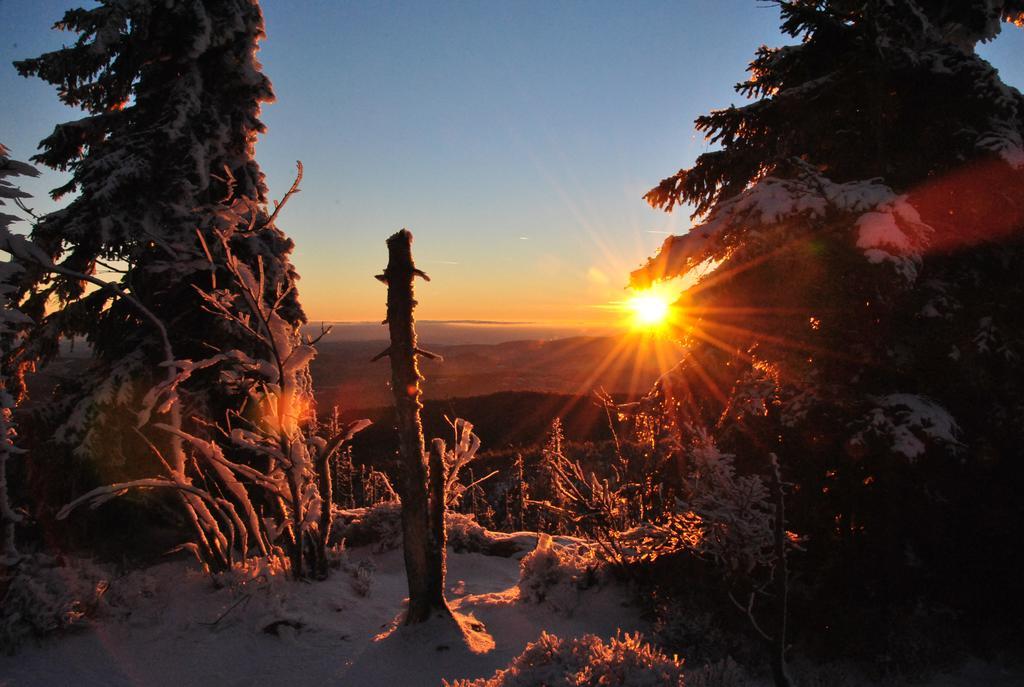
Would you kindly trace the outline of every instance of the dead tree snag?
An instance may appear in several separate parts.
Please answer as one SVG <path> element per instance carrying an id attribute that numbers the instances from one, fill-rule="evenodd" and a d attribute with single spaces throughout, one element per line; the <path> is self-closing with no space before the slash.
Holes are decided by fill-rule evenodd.
<path id="1" fill-rule="evenodd" d="M 412 624 L 423 622 L 436 615 L 450 616 L 451 612 L 444 597 L 445 559 L 444 498 L 432 498 L 428 486 L 428 467 L 420 412 L 422 408 L 418 356 L 437 357 L 418 348 L 413 313 L 415 305 L 413 281 L 417 275 L 429 281 L 428 276 L 415 267 L 411 254 L 412 233 L 403 229 L 387 239 L 389 262 L 383 273 L 377 277 L 388 286 L 386 323 L 389 327 L 390 347 L 373 359 L 390 358 L 399 442 L 401 473 L 399 484 L 402 509 L 403 548 L 409 591 L 409 604 L 405 623 Z M 444 481 L 444 474 L 435 474 L 432 482 Z M 441 465 L 443 471 L 443 460 L 434 459 L 433 466 Z"/>

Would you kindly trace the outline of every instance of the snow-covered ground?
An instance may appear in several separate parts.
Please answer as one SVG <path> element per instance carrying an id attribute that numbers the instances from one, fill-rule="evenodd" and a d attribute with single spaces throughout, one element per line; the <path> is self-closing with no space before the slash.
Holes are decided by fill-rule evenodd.
<path id="1" fill-rule="evenodd" d="M 433 623 L 415 628 L 394 627 L 407 592 L 401 551 L 372 553 L 369 546 L 347 552 L 349 571 L 374 567 L 369 593 L 363 597 L 356 591 L 352 572 L 338 571 L 326 582 L 297 583 L 252 571 L 235 573 L 218 588 L 192 565 L 178 561 L 131 573 L 112 582 L 104 608 L 91 627 L 36 645 L 25 645 L 16 655 L 0 657 L 0 686 L 9 687 L 44 685 L 110 686 L 133 685 L 184 687 L 188 685 L 337 685 L 370 686 L 441 685 L 441 680 L 489 676 L 512 660 L 544 630 L 568 638 L 590 633 L 608 638 L 621 630 L 646 629 L 624 588 L 609 584 L 580 591 L 576 607 L 567 612 L 563 592 L 558 610 L 549 604 L 519 601 L 519 560 L 476 553 L 449 553 L 448 590 L 453 610 L 476 620 L 485 628 L 483 646 L 468 647 L 459 635 Z M 486 634 L 493 638 L 493 648 L 487 648 Z"/>
<path id="2" fill-rule="evenodd" d="M 515 543 L 521 550 L 512 557 L 454 552 L 448 553 L 448 598 L 465 632 L 446 622 L 432 622 L 410 629 L 399 624 L 407 589 L 401 551 L 386 540 L 346 551 L 337 570 L 324 582 L 291 582 L 279 566 L 262 560 L 212 579 L 193 564 L 179 559 L 113 579 L 94 620 L 80 629 L 22 645 L 16 655 L 0 656 L 0 687 L 203 686 L 293 685 L 387 687 L 441 686 L 443 680 L 489 677 L 507 666 L 544 632 L 568 640 L 594 634 L 606 641 L 620 630 L 650 632 L 628 589 L 609 580 L 582 585 L 571 583 L 579 539 L 545 537 L 532 555 L 536 534 L 496 534 L 464 523 L 453 531 L 494 542 Z M 923 687 L 1024 686 L 1024 670 L 1019 665 L 971 660 L 953 672 L 915 682 Z M 836 687 L 906 684 L 898 678 L 880 684 L 865 678 L 864 666 L 818 666 L 798 659 L 792 667 L 799 684 Z M 767 675 L 755 680 L 738 667 L 727 676 L 688 663 L 686 687 L 768 687 Z M 96 566 L 57 567 L 58 575 L 95 580 Z M 523 682 L 514 679 L 506 684 L 549 684 L 535 675 Z M 556 663 L 540 673 L 560 676 Z M 642 684 L 653 684 L 645 673 Z M 616 685 L 641 684 L 627 680 Z"/>

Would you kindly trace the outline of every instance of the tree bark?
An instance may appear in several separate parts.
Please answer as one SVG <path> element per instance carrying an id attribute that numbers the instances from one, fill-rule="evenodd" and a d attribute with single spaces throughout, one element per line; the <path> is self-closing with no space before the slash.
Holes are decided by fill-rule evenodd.
<path id="1" fill-rule="evenodd" d="M 773 591 L 778 605 L 773 639 L 770 643 L 772 675 L 776 687 L 791 687 L 793 683 L 789 675 L 786 658 L 788 607 L 788 571 L 786 547 L 785 516 L 785 501 L 778 457 L 773 452 L 770 456 L 772 471 L 770 475 L 770 487 L 773 497 L 775 510 L 773 527 L 776 568 L 773 583 Z"/>
<path id="2" fill-rule="evenodd" d="M 330 460 L 331 454 L 326 452 L 317 463 L 319 488 L 322 504 L 315 544 L 315 554 L 314 573 L 317 579 L 323 580 L 328 578 L 329 564 L 327 552 L 332 523 L 333 485 Z"/>
<path id="3" fill-rule="evenodd" d="M 376 277 L 388 285 L 386 322 L 389 326 L 390 347 L 377 357 L 387 355 L 390 359 L 399 438 L 401 515 L 403 534 L 403 548 L 409 592 L 409 602 L 405 624 L 421 623 L 438 614 L 450 616 L 451 612 L 444 597 L 444 566 L 443 497 L 432 515 L 428 490 L 428 474 L 421 417 L 421 390 L 417 356 L 424 353 L 418 349 L 413 314 L 415 304 L 413 282 L 416 276 L 430 279 L 415 267 L 411 253 L 412 233 L 404 229 L 387 239 L 389 261 L 384 273 Z M 437 508 L 440 508 L 440 532 L 437 528 Z"/>
<path id="4" fill-rule="evenodd" d="M 448 606 L 443 594 L 446 572 L 446 548 L 447 540 L 445 520 L 446 505 L 445 496 L 445 485 L 447 478 L 444 462 L 446 446 L 443 440 L 435 438 L 431 444 L 428 467 L 429 493 L 428 501 L 430 532 L 430 540 L 428 548 L 428 585 L 431 590 L 437 590 L 436 598 L 447 612 Z"/>
<path id="5" fill-rule="evenodd" d="M 22 522 L 22 516 L 14 510 L 10 502 L 7 479 L 7 461 L 15 455 L 23 452 L 14 445 L 15 432 L 13 424 L 13 400 L 7 393 L 1 377 L 0 380 L 0 531 L 2 539 L 0 546 L 0 562 L 13 563 L 19 557 L 15 542 L 15 524 Z"/>

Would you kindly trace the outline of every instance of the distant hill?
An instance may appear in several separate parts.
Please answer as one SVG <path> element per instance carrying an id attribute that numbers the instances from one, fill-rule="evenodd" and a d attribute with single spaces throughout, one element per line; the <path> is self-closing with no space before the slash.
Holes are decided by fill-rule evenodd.
<path id="1" fill-rule="evenodd" d="M 420 340 L 430 342 L 436 345 L 495 344 L 512 341 L 561 339 L 581 336 L 594 337 L 613 335 L 622 332 L 621 328 L 607 324 L 561 323 L 460 320 L 439 320 L 417 319 L 416 328 Z M 326 324 L 330 330 L 324 338 L 324 342 L 380 341 L 387 337 L 387 328 L 380 321 L 368 322 L 323 322 L 314 319 L 304 328 L 304 333 L 316 336 L 321 333 Z"/>
<path id="2" fill-rule="evenodd" d="M 561 339 L 514 341 L 496 344 L 423 345 L 444 357 L 443 362 L 422 359 L 421 368 L 425 378 L 423 388 L 426 399 L 457 399 L 511 391 L 536 391 L 574 396 L 585 395 L 600 387 L 611 393 L 636 396 L 646 392 L 659 376 L 679 361 L 685 352 L 679 345 L 649 336 L 625 335 L 614 337 L 574 337 Z M 324 411 L 336 405 L 344 411 L 385 407 L 392 403 L 389 365 L 385 359 L 372 364 L 369 360 L 387 346 L 386 341 L 329 341 L 319 344 L 319 353 L 311 367 L 319 407 Z"/>
<path id="3" fill-rule="evenodd" d="M 494 344 L 424 344 L 425 348 L 443 355 L 444 361 L 422 360 L 423 388 L 430 416 L 463 416 L 486 428 L 490 447 L 512 445 L 546 427 L 555 415 L 567 422 L 567 433 L 582 438 L 591 436 L 593 423 L 590 396 L 597 387 L 622 398 L 636 397 L 648 391 L 660 375 L 681 360 L 684 350 L 677 344 L 648 336 L 628 335 L 513 341 Z M 368 362 L 388 345 L 385 341 L 350 341 L 322 340 L 311 368 L 319 409 L 326 414 L 336 404 L 347 418 L 357 416 L 387 421 L 384 416 L 393 403 L 390 387 L 390 370 L 387 360 Z M 89 362 L 87 345 L 63 350 L 60 358 L 30 377 L 31 399 L 44 399 L 59 379 L 76 377 Z M 578 415 L 581 419 L 573 426 L 567 418 Z M 533 392 L 537 394 L 512 394 L 506 392 Z M 432 436 L 444 429 L 441 423 Z"/>
<path id="4" fill-rule="evenodd" d="M 523 449 L 542 443 L 555 417 L 562 419 L 565 436 L 572 441 L 600 441 L 610 439 L 611 435 L 604 409 L 591 397 L 515 390 L 468 398 L 425 401 L 422 415 L 426 439 L 438 437 L 451 442 L 453 431 L 444 418 L 463 418 L 473 423 L 475 432 L 482 440 L 482 455 L 506 449 Z M 372 420 L 373 424 L 355 437 L 352 443 L 354 457 L 357 463 L 387 467 L 388 458 L 395 457 L 398 447 L 394 408 L 389 406 L 360 412 L 345 413 L 346 420 L 362 417 Z"/>

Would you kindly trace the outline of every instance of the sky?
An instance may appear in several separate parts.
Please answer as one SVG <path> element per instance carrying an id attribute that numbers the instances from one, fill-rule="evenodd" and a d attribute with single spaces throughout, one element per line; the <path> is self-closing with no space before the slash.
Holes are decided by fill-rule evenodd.
<path id="1" fill-rule="evenodd" d="M 417 286 L 420 319 L 528 322 L 562 326 L 607 324 L 623 316 L 607 304 L 625 299 L 629 272 L 655 252 L 667 233 L 684 233 L 691 223 L 685 210 L 669 215 L 650 209 L 641 198 L 647 190 L 709 148 L 691 124 L 697 115 L 744 101 L 733 89 L 759 45 L 782 45 L 777 8 L 755 0 L 598 1 L 352 2 L 337 0 L 263 0 L 268 35 L 259 55 L 278 97 L 262 111 L 268 130 L 256 151 L 275 199 L 290 186 L 298 159 L 305 165 L 303 188 L 282 213 L 278 223 L 294 240 L 301 298 L 311 320 L 372 321 L 383 317 L 385 288 L 372 277 L 386 264 L 385 238 L 404 226 L 413 232 L 416 262 L 433 280 Z M 56 123 L 83 116 L 60 105 L 52 86 L 18 77 L 10 61 L 57 48 L 72 38 L 50 29 L 72 0 L 0 0 L 0 139 L 18 160 L 27 158 Z M 1011 85 L 1024 89 L 1024 32 L 1006 26 L 1003 35 L 981 50 Z M 61 175 L 50 172 L 22 187 L 33 193 L 36 210 L 53 209 L 45 193 L 60 184 Z"/>

